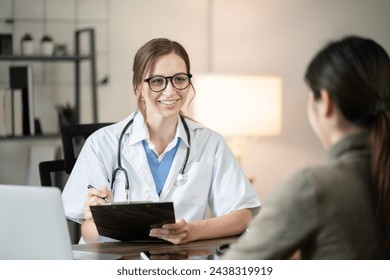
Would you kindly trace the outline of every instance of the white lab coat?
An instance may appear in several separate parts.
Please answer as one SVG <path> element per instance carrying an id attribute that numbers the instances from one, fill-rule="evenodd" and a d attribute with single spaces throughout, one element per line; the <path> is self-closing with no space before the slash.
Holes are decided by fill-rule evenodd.
<path id="1" fill-rule="evenodd" d="M 130 201 L 174 201 L 176 219 L 183 218 L 187 221 L 205 219 L 208 204 L 216 217 L 239 209 L 260 207 L 260 201 L 229 148 L 221 135 L 193 121 L 185 119 L 190 131 L 191 144 L 189 157 L 186 169 L 188 180 L 184 185 L 174 185 L 176 179 L 184 163 L 188 142 L 184 127 L 180 119 L 175 138 L 167 149 L 176 144 L 177 136 L 182 139 L 161 194 L 157 194 L 154 181 L 149 167 L 144 149 L 141 141 L 148 138 L 148 132 L 142 114 L 133 114 L 122 121 L 98 130 L 87 139 L 81 151 L 63 192 L 62 196 L 66 217 L 81 223 L 84 216 L 84 203 L 87 196 L 87 188 L 89 184 L 98 188 L 105 186 L 110 187 L 112 172 L 117 166 L 117 154 L 118 142 L 121 132 L 130 119 L 134 118 L 134 122 L 123 136 L 121 154 L 122 165 L 127 171 L 130 184 Z M 116 202 L 125 201 L 124 176 L 121 171 L 117 176 L 114 199 Z"/>

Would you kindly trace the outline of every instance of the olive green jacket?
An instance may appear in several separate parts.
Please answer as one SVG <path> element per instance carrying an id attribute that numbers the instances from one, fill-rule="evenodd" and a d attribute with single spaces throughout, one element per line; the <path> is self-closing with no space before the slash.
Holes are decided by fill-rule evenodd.
<path id="1" fill-rule="evenodd" d="M 309 168 L 299 172 L 274 192 L 262 207 L 259 214 L 253 218 L 247 233 L 241 236 L 237 243 L 231 246 L 230 250 L 224 255 L 222 259 L 285 259 L 290 257 L 295 251 L 300 250 L 302 259 L 385 259 L 383 232 L 376 222 L 375 211 L 376 192 L 372 180 L 370 165 L 370 156 L 368 146 L 368 136 L 364 133 L 348 135 L 332 147 L 329 152 L 329 163 L 325 166 Z"/>

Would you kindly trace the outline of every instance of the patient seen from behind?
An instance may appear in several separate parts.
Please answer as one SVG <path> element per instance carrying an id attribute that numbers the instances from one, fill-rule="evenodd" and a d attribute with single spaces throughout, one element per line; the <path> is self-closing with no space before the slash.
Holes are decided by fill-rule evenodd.
<path id="1" fill-rule="evenodd" d="M 252 221 L 247 232 L 224 254 L 224 259 L 288 259 L 298 250 L 302 259 L 389 259 L 390 225 L 390 134 L 390 57 L 383 48 L 371 39 L 354 36 L 349 36 L 341 40 L 330 43 L 313 58 L 306 71 L 305 79 L 310 89 L 308 97 L 308 119 L 314 132 L 328 152 L 328 164 L 321 166 L 308 168 L 299 172 L 275 191 L 262 207 L 260 212 Z"/>

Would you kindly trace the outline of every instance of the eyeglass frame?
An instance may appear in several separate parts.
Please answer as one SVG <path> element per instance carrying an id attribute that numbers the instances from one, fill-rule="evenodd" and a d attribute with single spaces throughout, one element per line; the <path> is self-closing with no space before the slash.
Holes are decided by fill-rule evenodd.
<path id="1" fill-rule="evenodd" d="M 177 90 L 183 90 L 187 88 L 191 85 L 191 81 L 192 75 L 191 73 L 178 73 L 172 76 L 168 76 L 156 75 L 143 80 L 145 81 L 143 82 L 147 82 L 149 87 L 151 91 L 156 92 L 161 92 L 165 90 L 167 88 L 168 84 L 168 78 L 170 81 L 172 86 Z M 189 82 L 187 86 L 183 88 L 177 88 L 174 84 L 172 78 L 179 75 L 184 75 L 188 77 Z M 151 88 L 150 81 L 152 79 L 157 77 L 162 78 L 164 78 L 165 82 L 165 87 L 160 90 L 156 91 Z"/>

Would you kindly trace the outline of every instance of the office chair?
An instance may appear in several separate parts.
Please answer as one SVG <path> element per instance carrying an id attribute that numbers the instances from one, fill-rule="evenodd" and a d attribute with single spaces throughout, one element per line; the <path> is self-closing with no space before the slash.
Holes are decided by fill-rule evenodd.
<path id="1" fill-rule="evenodd" d="M 41 183 L 42 186 L 56 186 L 63 190 L 64 184 L 60 184 L 56 181 L 53 181 L 52 176 L 61 174 L 63 176 L 70 174 L 76 161 L 76 154 L 77 146 L 81 146 L 83 142 L 80 140 L 84 140 L 99 128 L 109 125 L 110 123 L 95 123 L 91 124 L 78 124 L 62 126 L 61 129 L 61 136 L 63 149 L 64 159 L 40 162 L 39 167 L 39 171 Z M 67 219 L 72 244 L 77 244 L 81 236 L 81 229 L 80 224 Z"/>
<path id="2" fill-rule="evenodd" d="M 82 124 L 66 125 L 61 127 L 61 134 L 63 150 L 65 165 L 65 173 L 70 174 L 77 159 L 76 152 L 77 148 L 80 149 L 83 143 L 92 133 L 101 128 L 108 125 L 113 123 L 93 123 L 89 124 Z"/>
<path id="3" fill-rule="evenodd" d="M 76 145 L 80 145 L 81 141 L 80 136 L 85 141 L 90 135 L 98 129 L 108 125 L 112 123 L 94 123 L 92 124 L 82 124 L 66 125 L 61 127 L 61 136 L 63 148 L 64 159 L 49 161 L 44 161 L 39 164 L 39 172 L 41 184 L 43 186 L 53 186 L 57 184 L 54 182 L 52 177 L 53 173 L 64 171 L 68 174 L 70 174 L 76 161 Z"/>
<path id="4" fill-rule="evenodd" d="M 52 186 L 56 185 L 53 182 L 52 175 L 58 172 L 65 171 L 65 161 L 62 159 L 58 160 L 56 160 L 40 162 L 39 165 L 39 172 L 41 184 L 43 186 Z"/>

